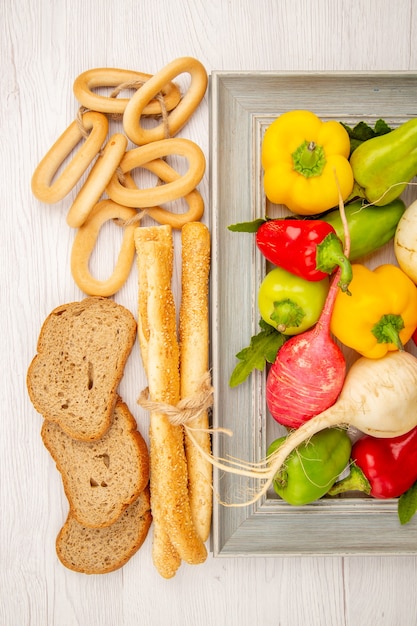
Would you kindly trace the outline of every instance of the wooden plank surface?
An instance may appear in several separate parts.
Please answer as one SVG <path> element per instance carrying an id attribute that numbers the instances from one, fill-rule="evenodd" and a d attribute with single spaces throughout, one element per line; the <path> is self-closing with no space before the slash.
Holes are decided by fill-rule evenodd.
<path id="1" fill-rule="evenodd" d="M 48 206 L 34 199 L 29 186 L 34 167 L 56 139 L 74 119 L 78 108 L 71 86 L 81 72 L 96 67 L 117 67 L 153 73 L 175 58 L 187 55 L 197 57 L 208 70 L 371 71 L 417 70 L 417 3 L 413 0 L 218 0 L 90 1 L 6 0 L 2 3 L 1 38 L 1 210 L 2 348 L 0 467 L 0 624 L 7 626 L 121 626 L 169 624 L 173 626 L 218 625 L 348 626 L 417 624 L 417 559 L 413 556 L 318 556 L 210 558 L 200 566 L 182 565 L 174 579 L 163 580 L 151 563 L 151 537 L 122 570 L 103 576 L 86 576 L 65 570 L 56 557 L 54 539 L 66 517 L 67 505 L 56 468 L 40 439 L 41 418 L 34 411 L 25 390 L 26 369 L 35 352 L 40 325 L 54 307 L 84 296 L 72 280 L 69 261 L 74 233 L 65 222 L 70 199 Z M 126 367 L 120 390 L 146 436 L 149 417 L 135 402 L 146 382 L 136 345 Z M 109 274 L 119 251 L 121 234 L 115 225 L 107 225 L 92 260 L 92 271 L 101 278 Z M 208 94 L 180 135 L 198 143 L 209 161 Z M 115 299 L 135 313 L 137 290 L 135 271 Z M 198 187 L 207 203 L 209 196 L 209 169 Z M 179 269 L 174 277 L 178 299 Z"/>

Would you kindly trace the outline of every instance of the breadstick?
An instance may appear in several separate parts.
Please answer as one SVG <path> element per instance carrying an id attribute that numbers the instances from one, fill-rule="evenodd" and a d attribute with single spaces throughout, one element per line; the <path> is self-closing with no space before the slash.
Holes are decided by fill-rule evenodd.
<path id="1" fill-rule="evenodd" d="M 179 348 L 177 339 L 175 306 L 171 285 L 173 266 L 173 243 L 171 226 L 166 225 L 151 227 L 138 227 L 135 231 L 139 287 L 139 310 L 138 321 L 140 346 L 148 381 L 149 396 L 152 401 L 177 405 L 180 393 L 179 370 Z M 154 563 L 161 575 L 167 577 L 167 559 L 172 559 L 176 552 L 179 558 L 191 564 L 199 564 L 207 558 L 207 551 L 193 524 L 188 493 L 188 480 L 182 426 L 173 426 L 165 414 L 153 411 L 150 418 L 150 431 L 151 503 L 154 526 L 159 534 L 153 546 Z"/>
<path id="2" fill-rule="evenodd" d="M 191 397 L 198 392 L 203 376 L 208 372 L 209 362 L 208 278 L 210 266 L 210 235 L 207 227 L 200 222 L 190 222 L 182 228 L 182 291 L 180 313 L 180 366 L 181 398 Z M 185 430 L 185 441 L 188 472 L 190 504 L 195 525 L 198 532 L 203 541 L 207 540 L 210 533 L 212 509 L 212 466 L 201 454 Z M 208 415 L 206 411 L 187 425 L 195 429 L 193 436 L 204 451 L 210 454 L 211 450 Z"/>
<path id="3" fill-rule="evenodd" d="M 154 566 L 162 577 L 168 579 L 173 577 L 176 573 L 181 564 L 181 558 L 171 542 L 167 533 L 160 522 L 156 523 L 154 519 L 153 528 L 152 557 Z"/>
<path id="4" fill-rule="evenodd" d="M 153 284 L 149 285 L 147 270 L 152 263 L 152 254 L 141 242 L 141 233 L 145 237 L 149 229 L 143 229 L 143 234 L 137 227 L 134 234 L 135 245 L 137 250 L 138 284 L 138 319 L 137 332 L 142 360 L 145 372 L 148 377 L 148 345 L 151 329 L 148 316 L 148 297 Z M 161 508 L 161 499 L 164 495 L 155 488 L 151 505 L 153 512 L 153 533 L 152 556 L 154 565 L 160 574 L 167 579 L 174 576 L 181 563 L 181 559 L 172 544 L 167 533 L 163 527 L 163 512 Z M 171 245 L 169 230 L 164 230 L 159 233 L 161 241 L 163 237 L 166 242 L 160 242 L 161 249 L 165 243 L 167 247 Z M 148 452 L 151 459 L 151 445 Z M 170 263 L 169 254 L 166 263 Z M 147 254 L 146 260 L 144 254 Z"/>

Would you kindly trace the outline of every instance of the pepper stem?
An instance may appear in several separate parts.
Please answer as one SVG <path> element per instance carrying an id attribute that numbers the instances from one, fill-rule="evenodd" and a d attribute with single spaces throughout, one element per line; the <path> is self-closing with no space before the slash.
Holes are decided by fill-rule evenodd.
<path id="1" fill-rule="evenodd" d="M 346 197 L 346 202 L 350 202 L 351 201 L 359 198 L 367 200 L 366 199 L 365 189 L 358 184 L 356 180 L 354 182 L 353 189 L 347 199 Z"/>
<path id="2" fill-rule="evenodd" d="M 371 491 L 371 485 L 361 469 L 353 462 L 350 467 L 350 471 L 349 475 L 333 485 L 329 490 L 327 495 L 333 496 L 350 491 L 359 491 L 369 495 Z"/>
<path id="3" fill-rule="evenodd" d="M 282 333 L 285 333 L 286 329 L 289 328 L 298 327 L 305 316 L 305 311 L 300 306 L 290 299 L 285 299 L 273 302 L 274 310 L 269 317 L 276 325 L 277 330 Z"/>
<path id="4" fill-rule="evenodd" d="M 326 161 L 325 152 L 322 146 L 318 145 L 313 141 L 308 141 L 306 140 L 292 153 L 293 169 L 304 177 L 309 178 L 315 176 L 319 176 L 322 174 Z"/>
<path id="5" fill-rule="evenodd" d="M 316 260 L 316 269 L 332 275 L 337 265 L 341 268 L 341 272 L 338 284 L 342 291 L 350 295 L 348 288 L 353 276 L 352 269 L 349 259 L 344 255 L 342 243 L 335 233 L 330 233 L 317 245 Z"/>
<path id="6" fill-rule="evenodd" d="M 372 329 L 373 334 L 379 343 L 391 343 L 395 345 L 399 351 L 403 351 L 404 347 L 399 335 L 399 333 L 404 327 L 404 323 L 403 319 L 400 315 L 392 314 L 387 314 L 382 316 Z"/>

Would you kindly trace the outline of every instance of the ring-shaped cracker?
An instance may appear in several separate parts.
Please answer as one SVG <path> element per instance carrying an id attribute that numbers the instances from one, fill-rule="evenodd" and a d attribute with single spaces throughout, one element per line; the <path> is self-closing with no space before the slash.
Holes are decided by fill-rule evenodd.
<path id="1" fill-rule="evenodd" d="M 189 167 L 185 174 L 163 185 L 144 189 L 130 189 L 124 186 L 120 180 L 117 171 L 112 177 L 106 189 L 108 196 L 114 201 L 123 205 L 138 208 L 147 208 L 184 197 L 197 187 L 205 172 L 205 159 L 204 154 L 199 146 L 190 140 L 182 138 L 174 138 L 158 141 L 127 151 L 119 166 L 123 174 L 127 173 L 137 167 L 148 165 L 152 161 L 168 155 L 178 155 L 187 158 Z"/>
<path id="2" fill-rule="evenodd" d="M 181 57 L 168 64 L 147 81 L 145 85 L 132 96 L 125 109 L 123 116 L 123 123 L 124 131 L 131 141 L 140 146 L 146 144 L 166 138 L 166 128 L 168 127 L 170 137 L 175 136 L 188 120 L 203 98 L 207 87 L 208 79 L 205 68 L 197 59 L 190 57 Z M 179 103 L 158 126 L 145 130 L 140 124 L 140 118 L 144 113 L 146 105 L 150 102 L 166 83 L 182 73 L 189 73 L 191 77 L 191 82 L 187 91 Z"/>
<path id="3" fill-rule="evenodd" d="M 108 297 L 116 293 L 125 283 L 129 275 L 134 259 L 135 253 L 134 232 L 138 225 L 136 221 L 124 226 L 124 231 L 122 243 L 117 262 L 111 276 L 105 280 L 98 280 L 91 275 L 89 267 L 89 261 L 97 241 L 100 229 L 106 221 L 116 219 L 127 221 L 135 217 L 138 213 L 135 209 L 119 205 L 108 199 L 96 203 L 87 219 L 78 231 L 74 239 L 71 255 L 71 271 L 74 281 L 82 291 L 88 295 Z"/>
<path id="4" fill-rule="evenodd" d="M 183 199 L 188 204 L 188 210 L 183 213 L 174 213 L 164 208 L 158 206 L 146 208 L 146 214 L 157 222 L 162 225 L 168 225 L 175 229 L 181 229 L 186 223 L 200 220 L 204 212 L 204 202 L 202 197 L 197 189 L 193 189 L 192 191 L 185 195 Z M 162 159 L 156 159 L 142 166 L 142 167 L 157 175 L 160 179 L 167 183 L 179 178 L 180 174 Z M 137 186 L 130 172 L 126 172 L 124 182 L 125 186 L 131 189 L 137 189 Z"/>
<path id="5" fill-rule="evenodd" d="M 74 187 L 99 152 L 106 138 L 108 130 L 108 119 L 104 114 L 91 111 L 83 114 L 82 121 L 84 128 L 90 132 L 82 146 L 54 182 L 53 178 L 64 161 L 81 140 L 84 137 L 78 121 L 74 120 L 70 125 L 52 146 L 37 166 L 32 176 L 31 185 L 32 191 L 36 198 L 46 203 L 53 203 L 62 200 Z"/>
<path id="6" fill-rule="evenodd" d="M 74 82 L 73 89 L 74 94 L 80 104 L 92 110 L 112 114 L 122 114 L 131 98 L 116 98 L 104 96 L 93 92 L 92 89 L 103 87 L 118 87 L 124 84 L 144 83 L 152 78 L 152 74 L 116 68 L 94 68 L 86 71 L 79 75 Z M 169 111 L 176 107 L 182 97 L 178 86 L 169 81 L 160 87 L 160 91 L 164 98 L 164 105 L 167 111 Z M 151 99 L 143 110 L 143 115 L 161 115 L 162 112 L 160 102 L 155 99 Z"/>
<path id="7" fill-rule="evenodd" d="M 128 141 L 125 135 L 120 133 L 115 133 L 108 141 L 102 153 L 97 159 L 86 180 L 76 197 L 67 215 L 67 224 L 72 227 L 79 228 L 85 221 L 88 215 L 94 206 L 99 200 L 105 190 L 107 185 L 117 169 L 121 160 L 125 154 Z"/>

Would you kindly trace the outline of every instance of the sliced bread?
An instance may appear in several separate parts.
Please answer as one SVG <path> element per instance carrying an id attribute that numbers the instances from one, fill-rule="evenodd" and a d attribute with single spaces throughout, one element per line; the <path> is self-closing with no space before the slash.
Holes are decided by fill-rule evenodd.
<path id="1" fill-rule="evenodd" d="M 125 403 L 118 397 L 111 425 L 106 433 L 99 441 L 85 442 L 70 437 L 56 422 L 44 420 L 41 432 L 42 440 L 54 460 L 62 478 L 64 490 L 70 505 L 73 517 L 83 526 L 101 528 L 111 525 L 121 516 L 123 512 L 139 495 L 148 483 L 149 475 L 149 457 L 146 443 L 137 428 L 136 422 Z"/>
<path id="2" fill-rule="evenodd" d="M 133 503 L 129 505 L 115 523 L 104 528 L 89 528 L 82 525 L 75 519 L 71 511 L 56 540 L 56 550 L 58 557 L 64 566 L 72 570 L 87 574 L 104 574 L 115 570 L 121 567 L 136 553 L 143 543 L 148 533 L 152 519 L 150 509 L 149 491 L 148 486 Z"/>
<path id="3" fill-rule="evenodd" d="M 79 440 L 94 440 L 100 438 L 108 429 L 116 400 L 117 388 L 123 374 L 125 365 L 134 343 L 136 335 L 136 322 L 130 311 L 108 298 L 90 297 L 81 301 L 59 306 L 51 312 L 42 325 L 38 341 L 37 352 L 27 371 L 27 387 L 30 398 L 35 408 L 45 419 L 58 423 L 66 433 Z"/>

